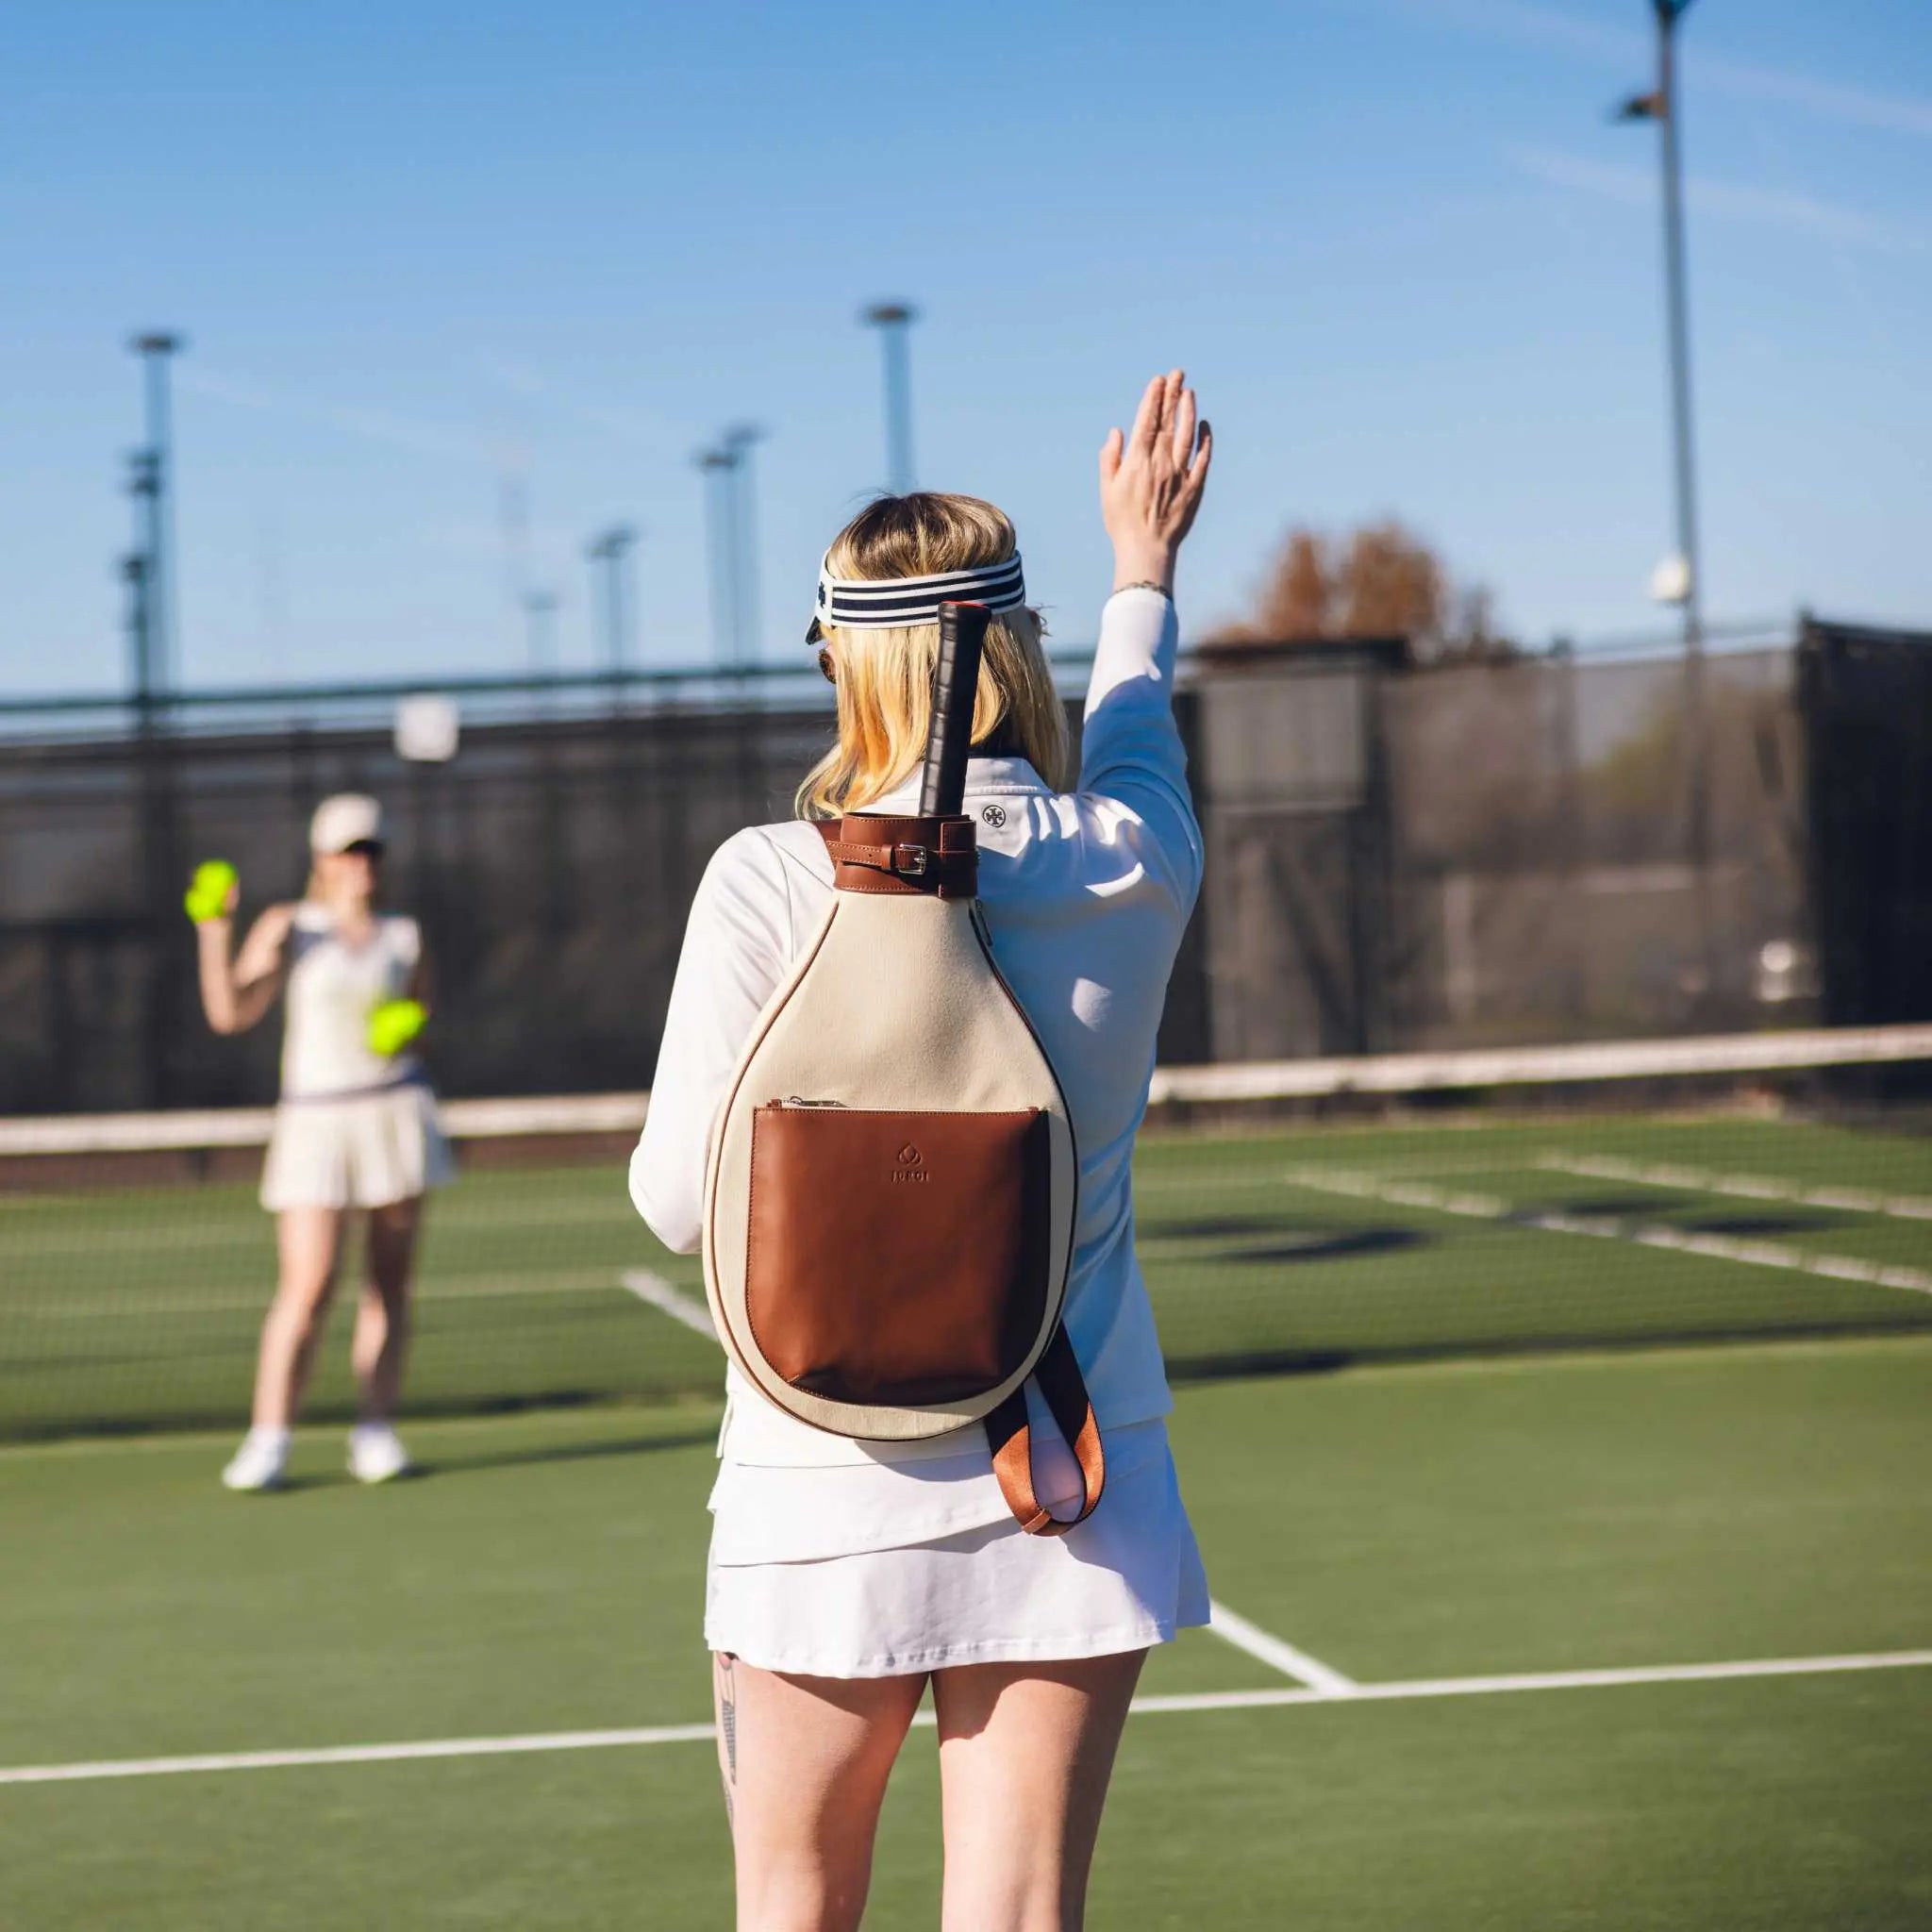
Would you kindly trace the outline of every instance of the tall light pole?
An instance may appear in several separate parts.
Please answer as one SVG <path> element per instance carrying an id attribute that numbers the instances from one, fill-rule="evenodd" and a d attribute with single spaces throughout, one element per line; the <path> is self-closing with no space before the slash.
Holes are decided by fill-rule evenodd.
<path id="1" fill-rule="evenodd" d="M 714 657 L 721 665 L 735 659 L 737 640 L 735 549 L 735 513 L 731 481 L 740 458 L 724 447 L 713 447 L 697 452 L 691 460 L 704 477 L 707 499 L 707 529 L 711 594 L 711 624 Z"/>
<path id="2" fill-rule="evenodd" d="M 1689 856 L 1694 873 L 1699 951 L 1706 992 L 1712 988 L 1715 971 L 1713 909 L 1710 903 L 1710 755 L 1704 659 L 1703 587 L 1698 538 L 1687 278 L 1675 44 L 1676 29 L 1692 0 L 1650 0 L 1658 37 L 1656 90 L 1628 98 L 1618 110 L 1622 121 L 1654 120 L 1659 127 L 1665 282 L 1678 567 L 1658 573 L 1664 595 L 1680 605 L 1684 638 Z"/>
<path id="3" fill-rule="evenodd" d="M 759 593 L 753 487 L 752 451 L 766 433 L 757 425 L 741 423 L 725 430 L 720 446 L 731 460 L 728 473 L 731 502 L 731 550 L 734 591 L 732 602 L 734 658 L 744 667 L 757 661 L 759 648 Z"/>
<path id="4" fill-rule="evenodd" d="M 532 676 L 543 678 L 554 676 L 558 668 L 555 636 L 555 618 L 559 602 L 556 592 L 547 590 L 530 589 L 524 593 L 522 601 L 526 622 L 528 669 Z"/>
<path id="5" fill-rule="evenodd" d="M 586 546 L 586 558 L 602 570 L 593 572 L 593 594 L 601 599 L 604 634 L 604 652 L 607 667 L 620 687 L 628 666 L 629 616 L 625 596 L 625 562 L 640 538 L 637 528 L 619 524 L 604 530 Z"/>
<path id="6" fill-rule="evenodd" d="M 153 934 L 140 996 L 147 1105 L 165 1108 L 176 1099 L 175 1061 L 185 991 L 179 947 L 164 941 L 180 871 L 176 790 L 166 735 L 166 713 L 160 706 L 171 687 L 172 460 L 168 381 L 168 361 L 184 344 L 179 335 L 157 331 L 135 336 L 127 346 L 143 360 L 146 444 L 130 458 L 129 490 L 135 504 L 138 549 L 124 567 L 129 586 L 137 754 L 136 834 L 147 918 Z"/>
<path id="7" fill-rule="evenodd" d="M 127 616 L 129 685 L 139 718 L 145 726 L 151 715 L 160 679 L 151 590 L 155 575 L 155 499 L 158 486 L 158 462 L 150 450 L 129 452 L 126 488 L 133 504 L 134 547 L 124 559 L 123 573 L 130 592 Z"/>
<path id="8" fill-rule="evenodd" d="M 905 494 L 914 488 L 909 358 L 909 326 L 917 318 L 917 308 L 903 301 L 874 303 L 862 311 L 862 322 L 879 330 L 882 347 L 886 428 L 888 490 L 893 494 Z"/>
<path id="9" fill-rule="evenodd" d="M 174 596 L 172 493 L 173 463 L 168 371 L 170 358 L 185 347 L 185 338 L 174 332 L 149 331 L 131 337 L 127 347 L 143 361 L 146 445 L 137 460 L 138 480 L 134 490 L 145 511 L 142 545 L 146 559 L 143 595 L 147 696 L 166 691 L 173 681 Z"/>

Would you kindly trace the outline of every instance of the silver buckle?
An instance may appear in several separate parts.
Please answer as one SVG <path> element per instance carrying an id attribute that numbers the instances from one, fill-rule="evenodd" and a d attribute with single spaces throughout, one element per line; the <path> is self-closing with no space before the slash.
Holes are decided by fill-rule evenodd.
<path id="1" fill-rule="evenodd" d="M 916 844 L 899 843 L 892 847 L 892 871 L 902 876 L 923 877 L 928 870 L 928 854 L 926 848 Z"/>

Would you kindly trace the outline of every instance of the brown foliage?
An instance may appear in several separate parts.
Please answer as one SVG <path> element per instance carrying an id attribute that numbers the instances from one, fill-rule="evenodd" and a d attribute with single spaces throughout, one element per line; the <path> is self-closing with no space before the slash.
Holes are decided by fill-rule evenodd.
<path id="1" fill-rule="evenodd" d="M 1341 539 L 1301 525 L 1291 529 L 1261 588 L 1252 618 L 1219 628 L 1205 640 L 1209 646 L 1395 637 L 1407 638 L 1417 659 L 1424 661 L 1491 659 L 1514 656 L 1514 648 L 1494 627 L 1491 594 L 1482 586 L 1457 587 L 1441 557 L 1396 520 L 1362 525 Z"/>

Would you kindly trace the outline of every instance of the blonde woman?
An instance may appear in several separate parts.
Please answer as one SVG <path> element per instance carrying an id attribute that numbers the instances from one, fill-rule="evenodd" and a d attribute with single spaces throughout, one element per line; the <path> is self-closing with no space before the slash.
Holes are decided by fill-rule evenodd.
<path id="1" fill-rule="evenodd" d="M 199 982 L 205 1012 L 215 1033 L 228 1035 L 250 1029 L 287 993 L 280 1095 L 261 1180 L 260 1203 L 277 1218 L 278 1287 L 262 1326 L 250 1431 L 222 1474 L 231 1491 L 269 1491 L 282 1484 L 291 1434 L 322 1334 L 347 1222 L 357 1209 L 366 1214 L 365 1270 L 352 1348 L 360 1405 L 349 1441 L 349 1470 L 371 1484 L 405 1474 L 409 1462 L 393 1427 L 408 1337 L 411 1270 L 425 1191 L 448 1181 L 454 1167 L 412 1041 L 428 1015 L 429 971 L 416 920 L 375 909 L 384 843 L 379 804 L 358 793 L 325 799 L 310 821 L 311 873 L 303 901 L 269 907 L 232 953 L 233 885 L 214 916 L 198 918 Z"/>
<path id="2" fill-rule="evenodd" d="M 1175 1479 L 1164 1422 L 1171 1397 L 1133 1243 L 1130 1165 L 1169 973 L 1201 878 L 1202 848 L 1171 706 L 1176 636 L 1172 574 L 1208 474 L 1210 435 L 1178 370 L 1149 383 L 1130 434 L 1111 433 L 1100 456 L 1100 508 L 1115 552 L 1114 591 L 1103 613 L 1076 775 L 1008 519 L 981 500 L 926 492 L 874 502 L 828 550 L 810 640 L 838 690 L 838 743 L 800 791 L 801 818 L 913 810 L 942 594 L 984 601 L 992 610 L 975 706 L 964 808 L 977 819 L 980 893 L 998 961 L 1043 1041 L 1067 1093 L 1081 1156 L 1080 1217 L 1066 1323 L 1107 1441 L 1108 1489 L 1096 1513 L 1060 1539 L 1024 1535 L 1001 1494 L 982 1429 L 915 1444 L 866 1443 L 821 1433 L 782 1414 L 730 1372 L 706 1606 L 726 1802 L 734 1821 L 739 1923 L 745 1932 L 835 1932 L 859 1924 L 886 1779 L 928 1683 L 939 1720 L 945 1859 L 943 1924 L 955 1932 L 1077 1926 L 1115 1749 L 1147 1648 L 1208 1619 L 1207 1583 Z M 693 905 L 631 1189 L 641 1214 L 674 1250 L 698 1247 L 707 1132 L 753 1022 L 824 915 L 832 870 L 814 825 L 797 821 L 740 832 L 711 860 Z M 1038 1404 L 1033 1418 L 1040 1496 L 1072 1516 L 1082 1490 L 1074 1461 Z"/>

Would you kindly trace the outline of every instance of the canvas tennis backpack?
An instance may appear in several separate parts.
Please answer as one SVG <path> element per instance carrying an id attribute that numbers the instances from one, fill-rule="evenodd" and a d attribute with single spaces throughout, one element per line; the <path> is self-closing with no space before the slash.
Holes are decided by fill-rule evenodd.
<path id="1" fill-rule="evenodd" d="M 743 1376 L 777 1407 L 815 1427 L 860 1440 L 908 1441 L 985 1424 L 999 1482 L 1017 1521 L 1032 1534 L 1059 1534 L 1092 1511 L 1105 1481 L 1100 1432 L 1061 1317 L 1074 1249 L 1078 1166 L 1066 1097 L 1038 1037 L 995 962 L 976 892 L 975 824 L 959 810 L 986 611 L 977 605 L 943 604 L 930 733 L 916 817 L 853 814 L 821 827 L 835 869 L 833 904 L 755 1024 L 716 1119 L 706 1176 L 703 1258 L 712 1319 Z M 1058 1521 L 1036 1498 L 1024 1389 L 1032 1376 L 1079 1465 L 1084 1491 L 1078 1517 Z"/>

